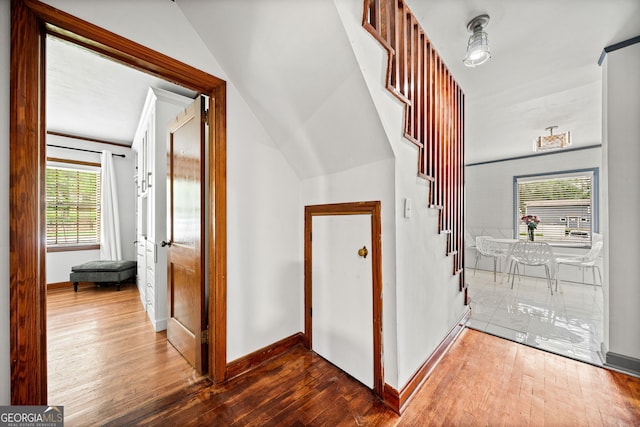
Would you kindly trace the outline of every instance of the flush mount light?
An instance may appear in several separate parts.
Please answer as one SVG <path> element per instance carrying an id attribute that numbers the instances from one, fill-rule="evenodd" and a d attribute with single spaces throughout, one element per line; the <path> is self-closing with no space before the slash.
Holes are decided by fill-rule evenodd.
<path id="1" fill-rule="evenodd" d="M 487 33 L 482 30 L 486 27 L 490 18 L 486 13 L 473 18 L 467 25 L 467 29 L 473 34 L 469 37 L 465 59 L 463 61 L 464 65 L 468 67 L 474 67 L 485 63 L 491 56 L 488 43 L 488 38 Z"/>
<path id="2" fill-rule="evenodd" d="M 562 133 L 558 134 L 554 134 L 553 130 L 559 126 L 550 126 L 544 129 L 549 131 L 549 135 L 539 136 L 534 142 L 534 151 L 540 151 L 552 149 L 563 148 L 571 145 L 571 137 L 569 131 Z"/>

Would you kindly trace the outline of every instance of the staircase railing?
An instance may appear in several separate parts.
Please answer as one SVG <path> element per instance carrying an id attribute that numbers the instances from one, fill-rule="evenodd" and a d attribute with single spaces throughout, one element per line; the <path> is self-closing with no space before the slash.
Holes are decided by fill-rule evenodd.
<path id="1" fill-rule="evenodd" d="M 387 89 L 405 104 L 404 125 L 404 136 L 419 148 L 417 175 L 431 182 L 429 206 L 439 209 L 439 233 L 447 233 L 447 254 L 453 256 L 453 274 L 460 274 L 460 290 L 466 290 L 463 274 L 464 254 L 464 94 L 452 76 L 413 14 L 403 0 L 364 0 L 363 27 L 375 37 L 388 51 L 386 82 Z"/>

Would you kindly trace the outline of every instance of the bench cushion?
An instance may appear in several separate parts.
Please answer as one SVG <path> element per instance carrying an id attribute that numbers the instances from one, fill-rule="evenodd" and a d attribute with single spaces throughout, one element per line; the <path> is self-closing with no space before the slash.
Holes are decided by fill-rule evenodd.
<path id="1" fill-rule="evenodd" d="M 115 261 L 111 261 L 108 260 L 104 261 L 92 261 L 88 262 L 72 267 L 72 272 L 120 272 L 134 268 L 136 268 L 136 261 L 125 260 Z"/>

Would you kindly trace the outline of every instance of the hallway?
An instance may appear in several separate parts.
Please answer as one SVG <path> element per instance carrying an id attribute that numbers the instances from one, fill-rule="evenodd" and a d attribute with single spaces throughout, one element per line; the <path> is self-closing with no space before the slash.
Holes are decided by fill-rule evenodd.
<path id="1" fill-rule="evenodd" d="M 83 287 L 76 295 L 70 289 L 49 292 L 49 354 L 50 402 L 65 406 L 65 425 L 194 425 L 274 426 L 311 425 L 321 426 L 352 425 L 388 426 L 465 425 L 507 424 L 512 425 L 637 425 L 640 421 L 640 379 L 613 372 L 469 329 L 463 331 L 399 418 L 368 390 L 323 359 L 299 346 L 263 364 L 253 371 L 222 384 L 214 385 L 199 376 L 165 340 L 163 333 L 155 334 L 142 309 L 135 286 L 127 285 L 119 293 L 112 288 Z"/>

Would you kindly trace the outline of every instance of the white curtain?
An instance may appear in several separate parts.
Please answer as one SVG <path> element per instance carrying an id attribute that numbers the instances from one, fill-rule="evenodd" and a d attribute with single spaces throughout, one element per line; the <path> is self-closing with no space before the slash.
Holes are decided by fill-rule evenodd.
<path id="1" fill-rule="evenodd" d="M 101 201 L 100 260 L 122 260 L 119 214 L 117 195 L 116 177 L 114 172 L 112 152 L 103 149 L 101 156 Z"/>

